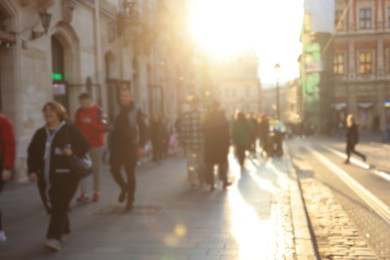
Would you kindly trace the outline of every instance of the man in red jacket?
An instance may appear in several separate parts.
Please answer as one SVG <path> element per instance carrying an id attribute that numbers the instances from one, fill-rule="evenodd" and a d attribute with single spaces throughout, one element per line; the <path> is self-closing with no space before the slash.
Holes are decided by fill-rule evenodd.
<path id="1" fill-rule="evenodd" d="M 104 134 L 108 127 L 108 123 L 107 118 L 103 110 L 98 105 L 93 103 L 91 96 L 87 93 L 82 93 L 79 97 L 81 107 L 77 110 L 75 118 L 75 125 L 87 139 L 91 145 L 90 154 L 93 166 L 94 193 L 92 198 L 96 203 L 100 198 L 100 192 L 102 169 L 102 161 L 104 141 Z M 88 202 L 90 198 L 87 191 L 87 178 L 83 178 L 80 182 L 81 195 L 78 199 L 79 202 Z"/>
<path id="2" fill-rule="evenodd" d="M 15 138 L 14 134 L 13 125 L 11 121 L 4 115 L 0 113 L 0 174 L 1 172 L 0 179 L 0 194 L 5 183 L 11 179 L 11 170 L 14 166 L 15 156 Z M 2 220 L 1 209 L 0 212 L 0 242 L 6 241 L 6 237 L 2 227 Z"/>

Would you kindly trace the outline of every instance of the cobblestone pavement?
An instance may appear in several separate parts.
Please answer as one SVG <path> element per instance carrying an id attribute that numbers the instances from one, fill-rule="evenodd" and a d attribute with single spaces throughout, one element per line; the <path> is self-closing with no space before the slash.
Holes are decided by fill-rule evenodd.
<path id="1" fill-rule="evenodd" d="M 321 145 L 330 145 L 334 147 L 340 147 L 345 144 L 326 138 L 318 138 L 303 140 L 296 139 L 288 142 L 293 159 L 293 163 L 299 177 L 306 208 L 310 219 L 312 230 L 316 238 L 318 253 L 322 259 L 390 259 L 390 240 L 388 235 L 390 231 L 389 225 L 384 221 L 333 174 L 326 165 L 319 163 L 306 147 L 314 147 L 331 161 L 346 171 L 357 181 L 369 189 L 376 191 L 375 195 L 383 195 L 382 199 L 387 196 L 386 189 L 387 183 L 372 174 L 368 174 L 367 170 L 356 167 L 344 165 L 338 156 L 320 149 Z"/>
<path id="2" fill-rule="evenodd" d="M 137 175 L 138 180 L 134 212 L 127 214 L 122 213 L 122 205 L 116 204 L 118 189 L 108 172 L 108 168 L 105 169 L 101 202 L 95 203 L 72 203 L 71 221 L 72 225 L 72 234 L 59 253 L 53 254 L 43 249 L 44 237 L 48 219 L 43 212 L 36 188 L 30 184 L 10 184 L 0 197 L 0 204 L 4 214 L 4 224 L 9 241 L 0 244 L 0 259 L 129 259 L 166 260 L 189 259 L 255 259 L 311 259 L 315 257 L 296 177 L 292 174 L 288 156 L 281 159 L 267 160 L 261 158 L 247 160 L 245 171 L 241 172 L 234 158 L 231 157 L 230 177 L 235 183 L 226 191 L 221 191 L 221 184 L 214 193 L 204 189 L 190 190 L 185 171 L 185 163 L 183 158 L 172 158 L 159 165 L 150 164 L 139 169 Z"/>
<path id="3" fill-rule="evenodd" d="M 313 179 L 307 179 L 301 181 L 305 202 L 307 207 L 314 233 L 315 233 L 318 250 L 321 259 L 377 259 L 376 254 L 369 248 L 365 239 L 360 233 L 349 217 L 344 211 L 341 205 L 335 199 L 330 189 L 317 180 Z"/>

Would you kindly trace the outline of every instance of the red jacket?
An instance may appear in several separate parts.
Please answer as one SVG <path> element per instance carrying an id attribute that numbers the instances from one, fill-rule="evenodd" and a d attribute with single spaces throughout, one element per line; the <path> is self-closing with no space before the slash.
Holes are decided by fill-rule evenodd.
<path id="1" fill-rule="evenodd" d="M 14 134 L 13 125 L 10 119 L 9 119 L 4 115 L 0 115 L 0 155 L 3 159 L 3 163 L 2 167 L 5 169 L 11 169 L 14 167 L 16 148 L 15 136 Z"/>
<path id="2" fill-rule="evenodd" d="M 104 145 L 104 134 L 107 129 L 107 125 L 108 123 L 106 119 L 104 111 L 97 105 L 93 105 L 92 107 L 87 109 L 83 108 L 79 108 L 76 113 L 75 124 L 76 126 L 87 139 L 91 147 L 100 147 Z"/>

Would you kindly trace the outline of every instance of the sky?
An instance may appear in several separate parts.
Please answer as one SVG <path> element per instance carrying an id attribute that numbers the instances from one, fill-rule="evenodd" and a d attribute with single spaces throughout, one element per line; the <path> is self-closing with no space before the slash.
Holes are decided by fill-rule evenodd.
<path id="1" fill-rule="evenodd" d="M 225 56 L 240 49 L 251 48 L 255 50 L 259 59 L 259 74 L 263 87 L 272 86 L 276 84 L 277 77 L 281 83 L 299 77 L 299 68 L 297 60 L 301 51 L 301 44 L 299 41 L 303 18 L 303 0 L 190 0 L 189 6 L 190 18 L 190 25 L 196 45 L 201 49 L 219 56 Z M 278 76 L 275 71 L 274 67 L 276 63 L 280 64 L 280 70 Z"/>

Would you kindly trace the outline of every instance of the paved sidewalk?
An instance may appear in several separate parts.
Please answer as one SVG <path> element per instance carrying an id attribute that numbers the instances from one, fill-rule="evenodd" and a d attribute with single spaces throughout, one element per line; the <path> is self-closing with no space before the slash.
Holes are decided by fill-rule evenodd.
<path id="1" fill-rule="evenodd" d="M 310 217 L 311 226 L 316 239 L 317 248 L 320 259 L 378 259 L 374 251 L 368 244 L 365 235 L 373 233 L 364 231 L 355 222 L 363 223 L 364 226 L 372 228 L 372 221 L 377 221 L 371 215 L 368 222 L 363 213 L 365 210 L 357 210 L 358 204 L 352 204 L 356 202 L 345 198 L 349 198 L 344 191 L 345 187 L 340 188 L 331 179 L 338 179 L 325 165 L 319 164 L 314 154 L 309 151 L 308 147 L 316 146 L 321 140 L 313 139 L 295 139 L 287 141 L 293 157 L 293 162 L 298 174 L 307 211 Z M 356 221 L 356 216 L 360 216 L 360 220 Z"/>
<path id="2" fill-rule="evenodd" d="M 138 169 L 135 208 L 132 213 L 122 213 L 122 206 L 116 202 L 119 190 L 105 167 L 102 197 L 101 202 L 82 204 L 73 202 L 70 217 L 72 225 L 72 234 L 59 253 L 47 252 L 43 247 L 48 218 L 43 211 L 36 188 L 33 184 L 10 184 L 0 197 L 0 204 L 3 211 L 5 228 L 9 241 L 0 244 L 0 259 L 149 259 L 169 260 L 188 259 L 314 259 L 314 252 L 307 226 L 306 219 L 296 177 L 289 160 L 289 155 L 281 159 L 270 160 L 258 159 L 247 160 L 246 171 L 241 172 L 234 158 L 231 157 L 230 177 L 235 183 L 226 191 L 222 191 L 221 182 L 216 191 L 211 192 L 206 189 L 190 190 L 185 171 L 185 161 L 181 158 L 172 158 L 159 165 L 149 165 Z"/>

